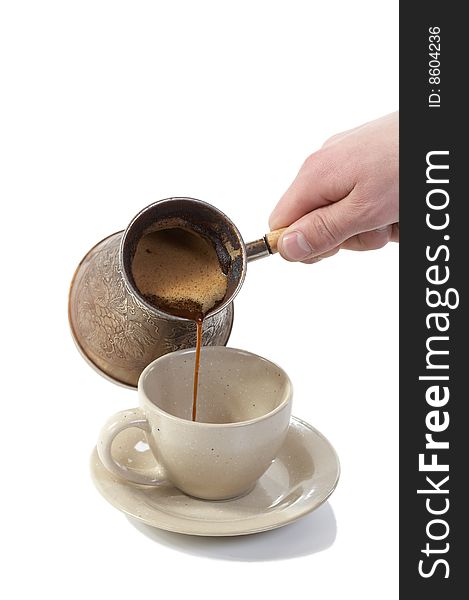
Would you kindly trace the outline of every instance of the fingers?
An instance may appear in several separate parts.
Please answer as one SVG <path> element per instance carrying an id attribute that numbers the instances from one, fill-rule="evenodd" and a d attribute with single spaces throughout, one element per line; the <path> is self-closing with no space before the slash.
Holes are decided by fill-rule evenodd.
<path id="1" fill-rule="evenodd" d="M 385 246 L 389 241 L 399 241 L 399 224 L 395 224 L 386 226 L 378 229 L 357 234 L 346 240 L 340 245 L 325 253 L 302 260 L 300 261 L 305 264 L 313 264 L 325 258 L 330 257 L 338 253 L 340 249 L 344 249 L 358 251 L 362 251 L 379 249 Z"/>
<path id="2" fill-rule="evenodd" d="M 296 178 L 280 200 L 270 216 L 269 225 L 271 229 L 276 229 L 290 225 L 306 214 L 314 210 L 328 205 L 347 196 L 354 187 L 354 183 L 351 172 L 348 174 L 346 168 L 337 166 L 343 161 L 338 160 L 337 152 L 328 148 L 323 148 L 306 159 Z"/>
<path id="3" fill-rule="evenodd" d="M 359 221 L 354 214 L 356 210 L 353 203 L 348 198 L 340 202 L 316 209 L 296 221 L 280 238 L 278 244 L 279 252 L 288 261 L 301 261 L 321 255 L 334 249 L 359 232 L 356 228 Z"/>
<path id="4" fill-rule="evenodd" d="M 380 249 L 387 244 L 391 240 L 392 230 L 392 226 L 388 225 L 371 231 L 360 233 L 350 238 L 342 243 L 341 247 L 345 249 L 360 251 Z"/>

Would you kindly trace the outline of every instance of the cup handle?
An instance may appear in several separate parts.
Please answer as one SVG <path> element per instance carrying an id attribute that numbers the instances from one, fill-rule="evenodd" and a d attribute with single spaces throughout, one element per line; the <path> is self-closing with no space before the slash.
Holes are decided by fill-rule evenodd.
<path id="1" fill-rule="evenodd" d="M 97 447 L 98 456 L 105 467 L 114 474 L 133 483 L 156 486 L 166 480 L 157 478 L 153 475 L 139 472 L 119 463 L 112 455 L 112 443 L 117 434 L 126 429 L 131 427 L 135 427 L 141 429 L 147 433 L 150 433 L 150 426 L 143 412 L 139 408 L 135 408 L 115 413 L 105 424 L 101 430 L 98 440 Z"/>

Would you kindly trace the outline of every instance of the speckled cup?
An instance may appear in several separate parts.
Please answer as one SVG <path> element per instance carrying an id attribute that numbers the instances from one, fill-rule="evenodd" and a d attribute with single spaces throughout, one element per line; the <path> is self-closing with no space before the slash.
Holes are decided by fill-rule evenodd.
<path id="1" fill-rule="evenodd" d="M 195 349 L 186 349 L 162 356 L 147 366 L 141 374 L 138 384 L 139 407 L 120 412 L 110 418 L 101 431 L 97 446 L 98 454 L 105 467 L 114 474 L 137 484 L 156 485 L 169 481 L 186 494 L 208 500 L 222 500 L 240 496 L 248 492 L 271 464 L 284 442 L 289 426 L 292 401 L 292 385 L 286 373 L 275 364 L 257 355 L 242 350 L 220 347 L 202 347 L 198 393 L 197 422 L 191 421 Z M 112 444 L 117 435 L 129 426 L 143 429 L 159 467 L 151 472 L 138 471 L 117 462 L 112 454 Z"/>

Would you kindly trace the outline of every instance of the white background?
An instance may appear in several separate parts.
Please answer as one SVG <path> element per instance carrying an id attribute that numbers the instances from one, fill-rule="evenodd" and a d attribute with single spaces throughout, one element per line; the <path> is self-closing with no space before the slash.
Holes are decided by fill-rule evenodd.
<path id="1" fill-rule="evenodd" d="M 141 528 L 107 504 L 94 488 L 88 473 L 88 458 L 102 423 L 112 412 L 136 405 L 136 393 L 113 385 L 94 372 L 77 353 L 68 330 L 66 306 L 69 281 L 79 260 L 100 238 L 125 227 L 136 212 L 156 199 L 183 194 L 204 199 L 226 212 L 239 227 L 246 241 L 266 233 L 268 215 L 307 155 L 333 134 L 397 109 L 397 2 L 351 1 L 133 1 L 17 1 L 3 2 L 0 10 L 1 158 L 2 412 L 2 578 L 3 598 L 121 598 L 164 597 L 195 599 L 252 597 L 285 598 L 301 592 L 315 598 L 397 598 L 397 272 L 398 248 L 395 244 L 369 254 L 344 252 L 316 265 L 290 265 L 277 256 L 249 265 L 247 279 L 235 303 L 235 322 L 230 344 L 261 354 L 283 365 L 295 384 L 294 413 L 313 424 L 332 441 L 341 459 L 343 477 L 326 507 L 286 528 L 245 538 L 220 540 L 192 538 Z"/>

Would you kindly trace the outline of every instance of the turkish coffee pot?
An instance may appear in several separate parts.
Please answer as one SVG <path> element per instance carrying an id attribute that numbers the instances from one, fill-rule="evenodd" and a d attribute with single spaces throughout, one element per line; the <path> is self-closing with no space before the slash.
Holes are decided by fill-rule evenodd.
<path id="1" fill-rule="evenodd" d="M 72 280 L 69 296 L 69 322 L 74 339 L 83 357 L 99 372 L 116 383 L 134 388 L 143 369 L 156 358 L 173 351 L 196 346 L 196 325 L 194 321 L 166 313 L 149 302 L 136 286 L 132 273 L 132 263 L 138 243 L 146 235 L 159 230 L 177 228 L 194 232 L 209 241 L 216 251 L 220 266 L 227 279 L 227 290 L 223 299 L 203 318 L 203 345 L 227 345 L 233 322 L 233 300 L 243 283 L 248 262 L 271 255 L 277 251 L 277 242 L 283 230 L 271 232 L 258 240 L 245 244 L 236 226 L 225 214 L 210 204 L 193 198 L 176 197 L 162 200 L 149 205 L 137 214 L 124 231 L 117 232 L 102 240 L 89 251 L 78 265 Z"/>

